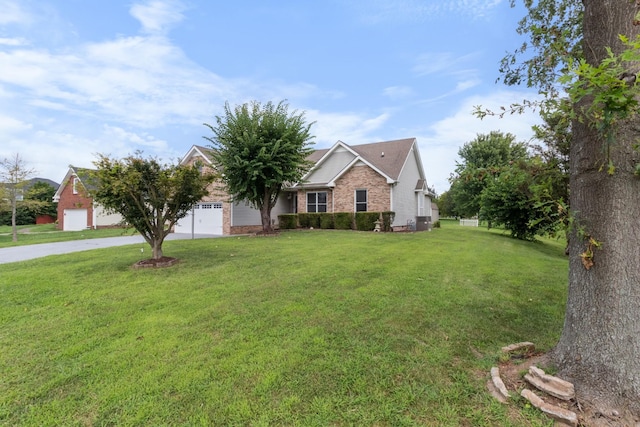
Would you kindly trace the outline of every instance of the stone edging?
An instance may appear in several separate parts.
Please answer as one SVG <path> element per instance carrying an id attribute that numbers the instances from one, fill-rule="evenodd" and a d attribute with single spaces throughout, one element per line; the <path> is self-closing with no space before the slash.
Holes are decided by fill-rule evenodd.
<path id="1" fill-rule="evenodd" d="M 537 389 L 554 397 L 565 400 L 571 400 L 575 398 L 575 393 L 573 384 L 551 375 L 546 374 L 543 370 L 531 365 L 529 371 L 525 376 L 526 381 Z M 545 402 L 542 397 L 525 387 L 519 395 L 528 400 L 531 404 L 558 422 L 568 426 L 574 427 L 578 427 L 578 418 L 576 413 L 567 409 Z M 496 399 L 502 403 L 507 403 L 510 397 L 510 394 L 503 382 L 498 367 L 491 367 L 491 379 L 487 382 L 487 386 L 490 392 Z M 535 351 L 535 345 L 530 342 L 522 342 L 503 347 L 502 352 L 511 356 L 531 354 Z"/>

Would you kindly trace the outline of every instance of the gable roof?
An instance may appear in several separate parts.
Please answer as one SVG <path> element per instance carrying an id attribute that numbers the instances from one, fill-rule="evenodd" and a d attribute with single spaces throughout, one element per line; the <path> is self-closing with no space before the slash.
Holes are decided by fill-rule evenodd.
<path id="1" fill-rule="evenodd" d="M 348 151 L 353 155 L 353 159 L 341 170 L 325 184 L 329 186 L 333 186 L 336 180 L 350 169 L 355 164 L 361 162 L 367 165 L 386 178 L 388 183 L 392 183 L 397 182 L 406 163 L 409 159 L 409 156 L 417 142 L 415 138 L 408 138 L 403 139 L 356 145 L 351 146 L 341 141 L 337 141 L 331 148 L 327 149 L 316 150 L 307 158 L 315 164 L 305 176 L 303 182 L 316 170 L 335 153 L 342 149 Z M 419 157 L 416 149 L 416 160 L 420 163 Z M 422 177 L 423 176 L 421 163 L 419 165 Z M 302 186 L 303 184 L 298 183 L 293 187 Z"/>
<path id="2" fill-rule="evenodd" d="M 66 186 L 71 180 L 72 177 L 77 177 L 85 189 L 89 192 L 95 189 L 96 185 L 92 181 L 90 177 L 92 169 L 75 167 L 71 164 L 65 176 L 53 197 L 53 202 L 58 202 L 63 191 Z"/>
<path id="3" fill-rule="evenodd" d="M 209 148 L 202 146 L 197 145 L 193 145 L 184 157 L 180 161 L 181 165 L 187 164 L 191 158 L 196 157 L 203 158 L 209 165 L 213 165 L 210 154 L 213 150 Z"/>
<path id="4" fill-rule="evenodd" d="M 397 180 L 416 140 L 415 138 L 404 139 L 389 141 L 350 146 L 355 151 L 362 157 L 382 171 L 394 180 Z"/>

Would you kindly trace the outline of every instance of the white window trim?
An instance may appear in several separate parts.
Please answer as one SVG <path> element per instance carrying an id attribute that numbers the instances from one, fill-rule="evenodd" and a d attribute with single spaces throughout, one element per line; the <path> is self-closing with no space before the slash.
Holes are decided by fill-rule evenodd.
<path id="1" fill-rule="evenodd" d="M 355 190 L 354 191 L 354 212 L 368 212 L 368 189 L 357 189 Z M 366 199 L 364 203 L 360 202 L 357 201 L 357 197 L 358 191 L 364 191 L 365 193 Z M 358 207 L 359 204 L 364 204 L 365 206 L 365 210 L 363 211 L 358 211 L 357 207 Z"/>
<path id="2" fill-rule="evenodd" d="M 328 212 L 328 196 L 327 191 L 308 191 L 310 192 L 306 192 L 305 196 L 306 200 L 306 212 L 309 213 L 321 213 Z M 316 199 L 315 208 L 316 210 L 312 212 L 309 211 L 309 200 L 308 195 L 311 194 L 316 194 Z M 323 212 L 318 211 L 318 207 L 320 204 L 318 201 L 318 194 L 325 194 L 325 201 L 323 204 L 325 207 L 325 211 Z"/>

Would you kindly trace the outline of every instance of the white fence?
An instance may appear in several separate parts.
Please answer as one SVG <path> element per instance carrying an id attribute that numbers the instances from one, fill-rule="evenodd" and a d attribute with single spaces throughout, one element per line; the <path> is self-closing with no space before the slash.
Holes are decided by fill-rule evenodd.
<path id="1" fill-rule="evenodd" d="M 460 219 L 460 225 L 463 226 L 472 226 L 477 227 L 479 226 L 479 222 L 478 219 Z"/>

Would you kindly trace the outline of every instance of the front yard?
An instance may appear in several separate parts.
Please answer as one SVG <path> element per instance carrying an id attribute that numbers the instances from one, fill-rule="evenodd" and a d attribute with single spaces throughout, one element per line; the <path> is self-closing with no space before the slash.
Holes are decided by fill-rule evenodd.
<path id="1" fill-rule="evenodd" d="M 567 278 L 567 263 L 561 242 L 528 243 L 514 240 L 495 232 L 446 224 L 441 229 L 419 233 L 369 233 L 333 231 L 291 231 L 275 237 L 249 237 L 165 242 L 165 254 L 182 259 L 175 267 L 152 271 L 129 268 L 141 258 L 140 245 L 78 253 L 0 266 L 0 425 L 332 425 L 533 426 L 550 425 L 548 420 L 519 402 L 520 412 L 495 402 L 485 391 L 485 382 L 501 346 L 528 339 L 544 350 L 551 348 L 561 331 Z"/>

